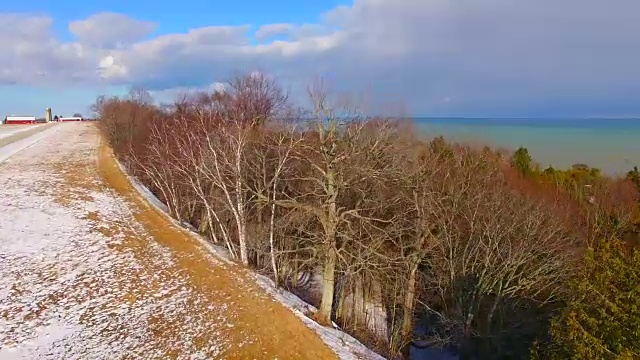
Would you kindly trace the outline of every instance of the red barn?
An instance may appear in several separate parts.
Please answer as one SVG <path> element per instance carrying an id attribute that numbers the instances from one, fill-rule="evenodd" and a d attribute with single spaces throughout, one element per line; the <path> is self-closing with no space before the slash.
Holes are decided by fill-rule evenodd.
<path id="1" fill-rule="evenodd" d="M 36 122 L 36 118 L 32 116 L 6 116 L 4 122 L 6 124 L 35 124 Z"/>

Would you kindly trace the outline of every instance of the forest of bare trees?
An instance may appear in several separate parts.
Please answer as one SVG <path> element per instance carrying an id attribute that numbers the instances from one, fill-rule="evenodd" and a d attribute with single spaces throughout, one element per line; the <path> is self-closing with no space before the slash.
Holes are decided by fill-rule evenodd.
<path id="1" fill-rule="evenodd" d="M 321 82 L 308 89 L 309 107 L 297 108 L 273 79 L 256 74 L 234 78 L 221 91 L 188 95 L 167 106 L 156 106 L 146 91 L 138 89 L 121 98 L 99 98 L 94 107 L 102 132 L 127 170 L 158 196 L 177 220 L 193 225 L 208 240 L 226 248 L 232 259 L 272 278 L 278 285 L 298 294 L 319 308 L 313 319 L 328 326 L 333 322 L 392 360 L 408 356 L 409 345 L 449 348 L 463 359 L 528 358 L 533 345 L 549 341 L 549 324 L 572 297 L 568 287 L 581 265 L 587 248 L 602 237 L 622 237 L 632 224 L 638 193 L 623 180 L 604 180 L 594 183 L 595 201 L 585 201 L 557 183 L 534 181 L 519 172 L 516 166 L 494 151 L 449 143 L 441 138 L 426 141 L 407 121 L 367 117 L 357 106 L 326 90 Z"/>

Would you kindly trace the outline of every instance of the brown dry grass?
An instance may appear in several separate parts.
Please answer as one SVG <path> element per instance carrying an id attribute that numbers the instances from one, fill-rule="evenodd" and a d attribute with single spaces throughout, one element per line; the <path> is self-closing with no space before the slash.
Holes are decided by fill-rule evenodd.
<path id="1" fill-rule="evenodd" d="M 232 338 L 234 344 L 242 344 L 225 353 L 223 357 L 229 359 L 336 359 L 337 357 L 312 330 L 306 327 L 291 311 L 275 301 L 254 283 L 245 269 L 235 265 L 222 264 L 218 261 L 212 261 L 211 256 L 204 246 L 183 230 L 175 226 L 169 218 L 148 204 L 136 191 L 125 175 L 121 172 L 111 151 L 103 141 L 99 148 L 98 171 L 108 185 L 129 202 L 136 220 L 157 243 L 170 250 L 177 261 L 176 269 L 171 269 L 171 272 L 178 271 L 189 280 L 191 286 L 211 304 L 227 303 L 233 300 L 233 311 L 237 314 L 233 328 L 224 329 L 224 335 Z M 149 238 L 124 224 L 112 224 L 107 227 L 103 226 L 96 229 L 104 234 L 125 233 L 125 238 L 122 247 L 132 251 L 137 259 L 144 262 L 147 251 Z M 153 325 L 156 336 L 170 338 L 181 336 L 172 332 L 171 322 L 161 318 L 156 318 Z M 67 166 L 65 172 L 68 181 L 80 185 L 87 168 L 73 169 Z M 259 340 L 246 345 L 246 338 Z M 98 218 L 100 214 L 92 213 L 86 217 Z M 135 301 L 135 294 L 131 294 L 130 301 Z M 207 334 L 203 334 L 200 342 L 204 341 Z M 154 286 L 154 284 L 140 284 L 140 286 Z M 167 354 L 172 358 L 178 354 Z M 220 294 L 224 294 L 226 298 L 220 298 Z M 212 318 L 218 314 L 209 314 Z M 70 199 L 59 199 L 66 202 Z"/>

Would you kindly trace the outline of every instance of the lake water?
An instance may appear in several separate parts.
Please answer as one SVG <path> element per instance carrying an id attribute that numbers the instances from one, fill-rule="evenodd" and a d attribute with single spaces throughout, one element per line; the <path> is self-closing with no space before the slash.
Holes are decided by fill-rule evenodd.
<path id="1" fill-rule="evenodd" d="M 566 168 L 576 163 L 582 163 L 599 168 L 610 174 L 624 174 L 634 166 L 640 166 L 640 119 L 482 119 L 460 118 L 416 118 L 412 121 L 428 136 L 442 135 L 446 138 L 456 141 L 468 141 L 485 144 L 495 147 L 504 147 L 514 150 L 521 146 L 527 147 L 531 155 L 543 168 L 550 165 L 559 168 Z"/>

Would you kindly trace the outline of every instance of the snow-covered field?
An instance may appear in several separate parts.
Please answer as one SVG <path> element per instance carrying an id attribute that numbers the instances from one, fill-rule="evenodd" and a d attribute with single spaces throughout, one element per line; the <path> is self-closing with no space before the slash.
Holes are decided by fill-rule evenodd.
<path id="1" fill-rule="evenodd" d="M 162 359 L 331 359 L 337 356 L 307 327 L 290 311 L 267 295 L 244 270 L 215 258 L 203 246 L 144 206 L 109 170 L 98 164 L 98 133 L 93 123 L 70 123 L 53 126 L 20 145 L 0 148 L 0 153 L 11 153 L 0 165 L 0 359 L 104 359 L 127 358 Z"/>

